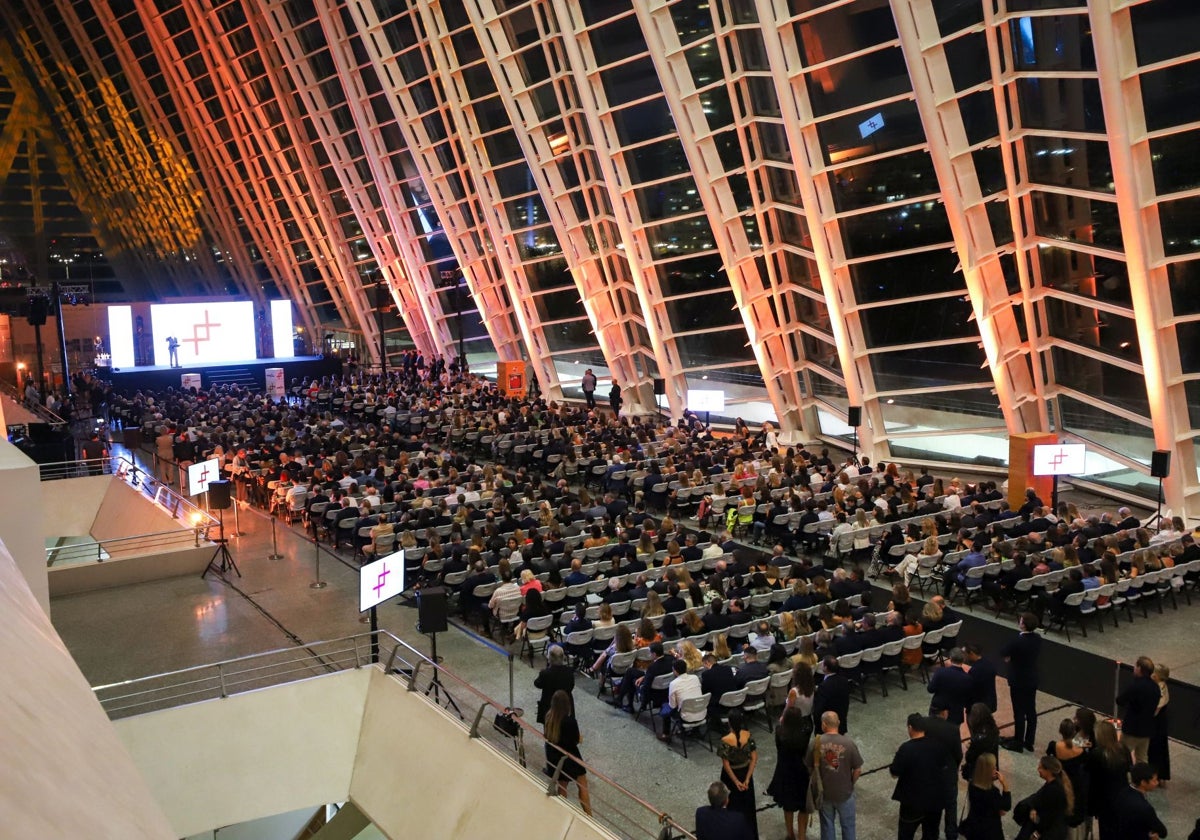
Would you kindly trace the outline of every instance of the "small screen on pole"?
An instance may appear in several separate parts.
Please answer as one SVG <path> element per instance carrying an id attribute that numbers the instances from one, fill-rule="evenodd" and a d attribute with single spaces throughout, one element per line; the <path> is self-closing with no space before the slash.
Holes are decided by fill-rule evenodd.
<path id="1" fill-rule="evenodd" d="M 360 570 L 360 611 L 365 611 L 404 591 L 404 552 L 400 551 L 382 558 L 372 563 L 362 566 Z"/>
<path id="2" fill-rule="evenodd" d="M 1085 472 L 1086 445 L 1081 444 L 1048 444 L 1034 446 L 1033 457 L 1033 472 L 1034 476 L 1077 475 Z"/>
<path id="3" fill-rule="evenodd" d="M 219 462 L 216 458 L 204 462 L 188 465 L 188 495 L 196 496 L 208 491 L 208 483 L 220 478 L 219 469 Z"/>

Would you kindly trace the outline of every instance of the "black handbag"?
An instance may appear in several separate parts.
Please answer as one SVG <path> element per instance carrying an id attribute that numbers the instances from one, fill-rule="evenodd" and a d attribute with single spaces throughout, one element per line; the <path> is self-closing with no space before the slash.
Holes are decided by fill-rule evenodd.
<path id="1" fill-rule="evenodd" d="M 520 731 L 520 725 L 512 709 L 506 708 L 504 711 L 496 714 L 494 720 L 494 728 L 498 731 L 510 737 L 516 737 Z"/>

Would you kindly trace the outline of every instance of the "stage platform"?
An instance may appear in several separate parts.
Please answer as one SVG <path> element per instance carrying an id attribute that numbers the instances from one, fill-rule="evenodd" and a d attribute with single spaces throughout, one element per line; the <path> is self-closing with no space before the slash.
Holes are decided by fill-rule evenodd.
<path id="1" fill-rule="evenodd" d="M 113 386 L 119 391 L 134 391 L 140 389 L 164 389 L 168 387 L 180 388 L 183 374 L 200 374 L 202 388 L 207 389 L 224 384 L 237 384 L 249 387 L 266 388 L 265 373 L 267 368 L 283 367 L 285 384 L 290 388 L 293 379 L 302 380 L 306 377 L 321 377 L 340 373 L 343 365 L 338 358 L 319 356 L 297 356 L 288 358 L 270 358 L 225 362 L 201 366 L 143 366 L 115 368 L 110 371 Z M 96 372 L 103 377 L 105 373 L 102 369 Z"/>

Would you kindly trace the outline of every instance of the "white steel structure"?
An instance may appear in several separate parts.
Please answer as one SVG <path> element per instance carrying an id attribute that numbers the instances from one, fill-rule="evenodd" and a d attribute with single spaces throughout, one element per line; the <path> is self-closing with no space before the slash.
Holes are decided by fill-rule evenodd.
<path id="1" fill-rule="evenodd" d="M 409 348 L 475 359 L 526 360 L 547 398 L 574 397 L 587 366 L 620 383 L 632 411 L 682 413 L 689 388 L 724 388 L 730 417 L 774 421 L 807 440 L 849 436 L 847 408 L 863 406 L 860 448 L 870 458 L 1001 465 L 1009 433 L 1048 431 L 1090 444 L 1089 478 L 1144 496 L 1157 491 L 1147 471 L 1153 449 L 1173 454 L 1165 507 L 1200 512 L 1195 440 L 1200 430 L 1200 47 L 1200 4 L 1187 0 L 519 0 L 31 0 L 0 12 L 0 175 L 9 196 L 0 224 L 18 230 L 16 206 L 33 210 L 31 266 L 50 262 L 44 240 L 72 203 L 87 218 L 93 242 L 128 288 L 148 295 L 241 293 L 261 303 L 290 296 L 307 330 L 356 335 L 371 362 Z M 48 165 L 71 199 L 38 190 Z"/>

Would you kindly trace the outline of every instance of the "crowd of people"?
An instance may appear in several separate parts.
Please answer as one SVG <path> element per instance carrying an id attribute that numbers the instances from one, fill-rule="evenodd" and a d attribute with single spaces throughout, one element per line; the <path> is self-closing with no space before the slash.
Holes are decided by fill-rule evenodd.
<path id="1" fill-rule="evenodd" d="M 873 590 L 858 566 L 828 569 L 804 524 L 823 521 L 860 529 L 889 524 L 878 544 L 855 548 L 887 558 L 892 544 L 930 539 L 991 558 L 1079 567 L 1084 579 L 1133 546 L 1164 563 L 1195 549 L 1181 522 L 1174 543 L 1146 531 L 1128 516 L 1083 517 L 1068 504 L 1052 511 L 1032 494 L 1020 509 L 1010 512 L 989 481 L 972 486 L 856 459 L 835 462 L 827 450 L 781 449 L 770 425 L 717 437 L 691 414 L 675 424 L 577 405 L 507 398 L 489 382 L 458 370 L 425 371 L 413 365 L 385 377 L 360 374 L 294 383 L 291 397 L 280 402 L 240 388 L 106 395 L 114 418 L 153 434 L 164 480 L 175 481 L 190 461 L 215 457 L 252 502 L 271 508 L 336 514 L 305 517 L 314 536 L 340 543 L 342 518 L 356 520 L 349 547 L 370 554 L 378 538 L 390 534 L 415 553 L 414 580 L 455 587 L 463 613 L 494 632 L 514 602 L 518 638 L 534 619 L 558 613 L 560 635 L 613 626 L 611 641 L 598 648 L 551 644 L 537 717 L 546 727 L 548 765 L 557 765 L 560 783 L 576 782 L 585 810 L 590 803 L 571 694 L 577 670 L 571 657 L 613 682 L 612 702 L 635 713 L 642 705 L 659 712 L 663 740 L 686 723 L 686 701 L 708 694 L 712 699 L 700 718 L 727 727 L 720 742 L 721 774 L 696 822 L 700 837 L 758 836 L 754 774 L 759 749 L 740 712 L 721 715 L 720 696 L 777 673 L 792 675 L 772 705 L 782 709 L 776 737 L 777 769 L 766 790 L 784 813 L 789 838 L 803 837 L 811 814 L 819 814 L 823 837 L 854 837 L 854 786 L 863 761 L 848 731 L 850 684 L 837 666 L 837 656 L 947 625 L 957 618 L 946 601 L 968 564 L 949 571 L 947 592 L 915 607 L 902 568 L 883 618 L 853 603 Z M 1126 837 L 1121 820 L 1142 809 L 1117 789 L 1087 812 L 1069 786 L 1077 748 L 1106 762 L 1112 757 L 1104 722 L 1076 721 L 1040 762 L 1043 790 L 1014 806 L 990 742 L 977 746 L 974 733 L 994 731 L 995 665 L 967 644 L 931 677 L 931 714 L 908 719 L 909 739 L 893 761 L 902 837 L 944 822 L 949 837 L 961 832 L 946 792 L 969 780 L 963 837 L 992 837 L 1004 810 L 1044 838 L 1055 837 L 1063 798 L 1069 820 L 1096 817 L 1101 837 Z M 1006 650 L 1017 731 L 1004 745 L 1017 751 L 1036 748 L 1036 650 L 1037 613 L 1022 618 L 1022 632 Z M 1145 724 L 1165 720 L 1165 704 L 1144 716 L 1149 693 L 1141 686 L 1117 750 L 1136 789 L 1146 791 L 1170 775 L 1162 753 L 1153 758 Z M 749 605 L 756 596 L 780 593 L 782 614 L 769 624 Z M 609 672 L 613 657 L 643 648 L 650 650 L 627 675 Z M 591 595 L 573 596 L 555 609 L 546 593 L 588 584 Z M 961 720 L 973 732 L 964 759 L 956 728 Z M 702 491 L 698 507 L 674 506 L 692 490 Z M 781 512 L 799 515 L 785 530 L 775 527 Z M 756 536 L 772 550 L 742 550 Z M 895 523 L 914 514 L 924 520 L 905 529 Z M 697 522 L 691 529 L 671 517 L 672 510 Z M 949 726 L 959 753 L 950 761 Z M 703 648 L 686 638 L 707 633 Z M 617 617 L 637 618 L 635 631 Z M 793 654 L 784 645 L 804 636 Z"/>

